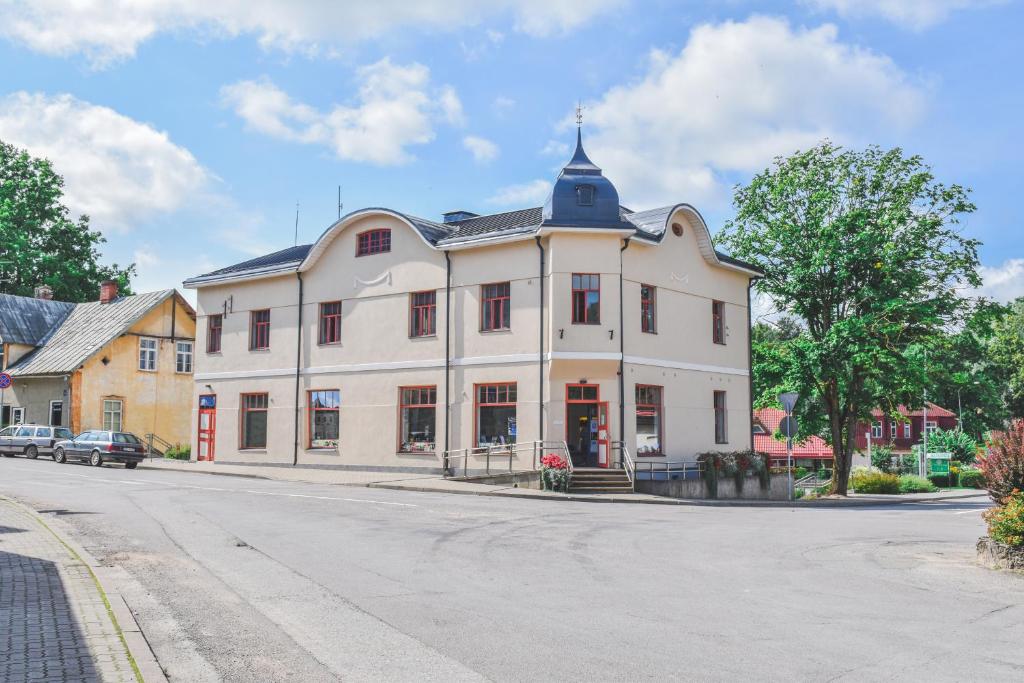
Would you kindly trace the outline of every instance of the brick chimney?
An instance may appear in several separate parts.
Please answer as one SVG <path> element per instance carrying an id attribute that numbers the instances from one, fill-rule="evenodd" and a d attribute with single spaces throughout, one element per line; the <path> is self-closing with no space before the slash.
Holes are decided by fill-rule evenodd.
<path id="1" fill-rule="evenodd" d="M 46 284 L 35 287 L 34 292 L 34 298 L 45 300 L 53 300 L 53 290 L 49 286 L 45 285 Z"/>
<path id="2" fill-rule="evenodd" d="M 118 283 L 113 280 L 106 280 L 101 283 L 100 288 L 100 296 L 99 300 L 101 304 L 108 304 L 118 297 Z"/>

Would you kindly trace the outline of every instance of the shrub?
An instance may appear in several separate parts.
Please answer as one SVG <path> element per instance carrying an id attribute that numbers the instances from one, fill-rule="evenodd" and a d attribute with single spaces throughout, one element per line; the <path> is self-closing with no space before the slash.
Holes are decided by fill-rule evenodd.
<path id="1" fill-rule="evenodd" d="M 177 444 L 170 448 L 165 452 L 163 457 L 167 459 L 186 460 L 190 459 L 191 452 L 190 445 L 183 445 Z"/>
<path id="2" fill-rule="evenodd" d="M 858 469 L 851 474 L 849 482 L 852 489 L 858 493 L 893 494 L 900 494 L 900 477 L 894 474 L 865 469 Z"/>
<path id="3" fill-rule="evenodd" d="M 988 524 L 989 535 L 992 539 L 1010 546 L 1024 546 L 1024 493 L 1016 490 L 1006 497 L 1004 505 L 985 511 L 983 515 Z"/>
<path id="4" fill-rule="evenodd" d="M 947 452 L 952 454 L 952 459 L 968 464 L 974 462 L 977 454 L 977 444 L 971 436 L 958 429 L 948 431 L 938 430 L 930 435 L 928 439 L 929 453 L 940 453 Z"/>
<path id="5" fill-rule="evenodd" d="M 985 487 L 985 479 L 983 474 L 980 470 L 974 469 L 962 469 L 959 475 L 959 485 L 963 487 L 980 489 Z"/>
<path id="6" fill-rule="evenodd" d="M 913 475 L 903 475 L 899 477 L 899 493 L 928 493 L 938 491 L 935 481 L 930 477 L 928 479 Z"/>
<path id="7" fill-rule="evenodd" d="M 542 457 L 540 471 L 542 488 L 545 490 L 567 492 L 571 477 L 568 467 L 568 462 L 560 456 L 552 453 Z"/>
<path id="8" fill-rule="evenodd" d="M 801 479 L 807 476 L 809 472 L 807 468 L 800 466 L 794 467 L 793 476 L 795 480 Z"/>
<path id="9" fill-rule="evenodd" d="M 944 488 L 950 487 L 952 478 L 951 475 L 941 474 L 931 474 L 927 476 L 927 480 L 931 482 L 935 487 Z M 908 477 L 912 475 L 904 475 Z"/>
<path id="10" fill-rule="evenodd" d="M 871 466 L 885 473 L 891 473 L 895 469 L 893 459 L 892 449 L 887 446 L 877 446 L 872 449 L 871 458 Z"/>
<path id="11" fill-rule="evenodd" d="M 1018 419 L 1013 422 L 1002 437 L 990 446 L 987 454 L 978 458 L 979 468 L 983 475 L 991 498 L 996 502 L 1002 504 L 1014 490 L 1024 490 L 1024 419 Z"/>
<path id="12" fill-rule="evenodd" d="M 768 466 L 769 454 L 748 450 L 730 452 L 708 452 L 698 455 L 697 461 L 703 464 L 703 475 L 710 498 L 717 498 L 718 482 L 722 477 L 731 476 L 735 479 L 737 492 L 741 491 L 748 471 L 759 477 L 761 489 L 766 489 L 770 487 L 770 478 L 771 472 Z"/>

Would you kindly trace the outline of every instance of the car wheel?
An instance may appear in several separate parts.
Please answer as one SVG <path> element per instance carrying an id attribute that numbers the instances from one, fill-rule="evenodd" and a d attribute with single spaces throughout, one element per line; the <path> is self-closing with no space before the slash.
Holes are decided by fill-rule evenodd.
<path id="1" fill-rule="evenodd" d="M 138 463 L 136 462 L 126 462 L 125 464 L 125 468 L 128 469 L 134 469 L 136 468 Z"/>
<path id="2" fill-rule="evenodd" d="M 62 464 L 67 462 L 66 455 L 63 448 L 59 447 L 55 449 L 53 457 L 55 462 Z"/>
<path id="3" fill-rule="evenodd" d="M 30 445 L 25 449 L 25 454 L 28 459 L 36 459 L 38 456 L 38 448 L 34 445 Z"/>
<path id="4" fill-rule="evenodd" d="M 103 463 L 102 457 L 98 451 L 93 451 L 90 457 L 90 464 L 95 467 L 101 467 Z"/>
<path id="5" fill-rule="evenodd" d="M 3 457 L 14 457 L 14 455 L 10 453 L 2 453 Z"/>

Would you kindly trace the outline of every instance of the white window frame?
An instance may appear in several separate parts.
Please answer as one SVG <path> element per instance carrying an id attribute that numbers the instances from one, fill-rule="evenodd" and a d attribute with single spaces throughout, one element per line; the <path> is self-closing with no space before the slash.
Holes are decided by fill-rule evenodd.
<path id="1" fill-rule="evenodd" d="M 911 438 L 912 431 L 911 428 L 911 423 L 908 421 L 903 424 L 903 428 L 904 438 L 907 439 Z"/>
<path id="2" fill-rule="evenodd" d="M 925 422 L 925 430 L 928 436 L 932 436 L 938 429 L 938 425 L 937 421 L 932 421 L 930 420 Z"/>
<path id="3" fill-rule="evenodd" d="M 11 425 L 18 425 L 24 423 L 24 418 L 25 408 L 20 406 L 11 406 L 10 411 Z"/>
<path id="4" fill-rule="evenodd" d="M 119 432 L 123 431 L 123 400 L 111 398 L 109 399 L 103 399 L 102 408 L 103 412 L 102 417 L 103 431 Z M 108 410 L 108 404 L 117 404 L 116 411 L 112 409 Z M 115 429 L 113 418 L 115 414 L 117 417 L 117 423 Z M 108 422 L 108 414 L 111 416 Z"/>
<path id="5" fill-rule="evenodd" d="M 190 374 L 193 372 L 194 346 L 193 342 L 189 341 L 177 341 L 175 347 L 175 372 L 182 374 Z"/>
<path id="6" fill-rule="evenodd" d="M 883 434 L 883 425 L 881 421 L 877 421 L 872 423 L 871 430 L 871 437 L 874 439 L 881 439 Z"/>
<path id="7" fill-rule="evenodd" d="M 894 421 L 890 421 L 890 438 L 895 439 L 897 438 L 898 431 L 897 430 L 897 423 Z"/>
<path id="8" fill-rule="evenodd" d="M 158 339 L 147 337 L 139 337 L 139 343 L 138 366 L 139 371 L 152 372 L 156 372 L 157 370 L 159 343 Z M 144 348 L 144 344 L 148 344 L 150 341 L 153 345 L 152 348 Z"/>
<path id="9" fill-rule="evenodd" d="M 49 426 L 62 426 L 64 410 L 64 400 L 50 400 L 49 402 L 48 421 Z M 61 404 L 61 417 L 62 423 L 55 425 L 52 420 L 53 416 L 53 409 L 55 404 Z"/>

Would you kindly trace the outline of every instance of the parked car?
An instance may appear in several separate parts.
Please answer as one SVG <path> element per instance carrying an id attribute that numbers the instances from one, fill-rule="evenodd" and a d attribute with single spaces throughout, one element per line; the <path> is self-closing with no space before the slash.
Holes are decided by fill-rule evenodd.
<path id="1" fill-rule="evenodd" d="M 15 455 L 24 455 L 30 459 L 34 459 L 41 455 L 53 456 L 55 444 L 60 441 L 72 438 L 72 432 L 66 427 L 29 424 L 8 426 L 0 431 L 0 452 L 6 457 L 11 457 Z"/>
<path id="2" fill-rule="evenodd" d="M 142 441 L 132 433 L 91 430 L 82 433 L 72 439 L 58 442 L 54 447 L 54 460 L 59 463 L 64 463 L 70 460 L 86 461 L 99 468 L 105 462 L 114 462 L 123 463 L 127 469 L 133 469 L 144 459 L 146 449 Z"/>

